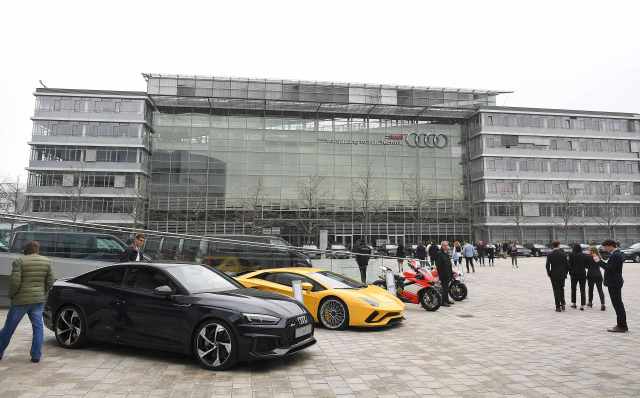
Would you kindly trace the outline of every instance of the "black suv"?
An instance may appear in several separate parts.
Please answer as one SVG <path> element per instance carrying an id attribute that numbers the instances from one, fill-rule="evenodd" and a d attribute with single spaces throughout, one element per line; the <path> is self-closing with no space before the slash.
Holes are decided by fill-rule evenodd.
<path id="1" fill-rule="evenodd" d="M 623 249 L 621 250 L 624 256 L 625 260 L 630 260 L 636 263 L 640 263 L 640 243 L 634 243 L 634 244 L 629 247 L 630 248 Z"/>

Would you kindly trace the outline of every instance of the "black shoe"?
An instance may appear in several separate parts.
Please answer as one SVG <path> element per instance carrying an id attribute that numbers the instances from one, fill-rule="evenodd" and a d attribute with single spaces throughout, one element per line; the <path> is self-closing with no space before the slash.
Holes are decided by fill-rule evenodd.
<path id="1" fill-rule="evenodd" d="M 571 304 L 571 308 L 575 308 L 573 309 L 577 308 L 576 304 L 574 303 L 573 303 Z"/>
<path id="2" fill-rule="evenodd" d="M 455 304 L 455 302 L 450 300 L 449 300 L 447 304 L 451 305 Z"/>
<path id="3" fill-rule="evenodd" d="M 561 307 L 556 307 L 556 311 L 555 309 L 556 312 L 561 312 L 561 310 L 562 312 Z"/>
<path id="4" fill-rule="evenodd" d="M 561 307 L 562 311 L 566 311 L 566 309 L 565 305 L 562 305 Z"/>
<path id="5" fill-rule="evenodd" d="M 584 311 L 584 307 L 582 305 L 580 308 L 580 311 Z"/>
<path id="6" fill-rule="evenodd" d="M 450 304 L 448 303 L 444 303 L 440 306 L 445 307 L 450 307 Z"/>
<path id="7" fill-rule="evenodd" d="M 608 332 L 619 333 L 623 333 L 628 332 L 628 327 L 615 326 L 615 327 L 607 329 Z"/>
<path id="8" fill-rule="evenodd" d="M 594 307 L 593 306 L 593 304 L 591 303 L 589 303 L 586 305 L 590 308 Z"/>
<path id="9" fill-rule="evenodd" d="M 39 363 L 40 361 L 40 359 L 32 358 L 31 357 L 31 362 L 34 363 Z"/>
<path id="10" fill-rule="evenodd" d="M 601 311 L 605 311 L 606 308 L 604 304 L 602 305 L 601 306 Z"/>

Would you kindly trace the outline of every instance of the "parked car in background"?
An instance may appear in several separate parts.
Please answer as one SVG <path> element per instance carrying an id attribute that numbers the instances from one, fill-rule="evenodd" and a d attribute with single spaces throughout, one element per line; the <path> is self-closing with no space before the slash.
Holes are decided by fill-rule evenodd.
<path id="1" fill-rule="evenodd" d="M 386 244 L 379 247 L 378 248 L 378 252 L 381 254 L 388 256 L 395 256 L 397 253 L 397 245 L 391 244 Z"/>
<path id="2" fill-rule="evenodd" d="M 546 256 L 552 252 L 552 249 L 542 244 L 534 243 L 532 244 L 525 244 L 524 246 L 530 250 L 531 251 L 531 255 L 535 257 Z"/>
<path id="3" fill-rule="evenodd" d="M 634 243 L 629 247 L 621 250 L 624 256 L 625 260 L 628 260 L 632 261 L 636 263 L 640 263 L 640 243 Z"/>
<path id="4" fill-rule="evenodd" d="M 344 245 L 336 244 L 332 244 L 329 250 L 330 250 L 327 254 L 327 258 L 344 259 L 350 258 L 351 254 L 348 250 Z"/>
<path id="5" fill-rule="evenodd" d="M 521 245 L 516 245 L 517 251 L 517 256 L 525 257 L 529 257 L 532 255 L 532 251 L 529 249 Z"/>
<path id="6" fill-rule="evenodd" d="M 567 254 L 570 254 L 572 252 L 572 248 L 568 245 L 564 244 L 560 244 L 559 247 L 561 249 Z"/>
<path id="7" fill-rule="evenodd" d="M 48 231 L 24 231 L 16 232 L 13 237 L 10 251 L 14 253 L 21 253 L 27 242 L 35 240 L 39 242 L 40 246 L 40 254 L 45 256 L 65 258 L 115 262 L 119 262 L 121 255 L 127 247 L 125 243 L 116 237 L 108 234 L 83 232 L 73 232 L 61 230 L 52 230 Z"/>
<path id="8" fill-rule="evenodd" d="M 317 246 L 313 244 L 309 244 L 307 245 L 303 245 L 302 248 L 302 252 L 310 258 L 312 259 L 315 258 L 317 259 L 321 258 L 321 253 Z"/>
<path id="9" fill-rule="evenodd" d="M 0 241 L 0 252 L 8 252 L 9 250 L 7 244 L 4 243 L 6 242 Z"/>

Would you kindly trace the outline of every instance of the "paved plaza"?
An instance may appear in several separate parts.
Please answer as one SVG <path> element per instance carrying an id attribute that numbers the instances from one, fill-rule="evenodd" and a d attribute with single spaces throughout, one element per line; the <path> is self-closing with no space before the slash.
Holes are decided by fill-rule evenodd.
<path id="1" fill-rule="evenodd" d="M 488 397 L 506 396 L 517 397 L 640 397 L 640 292 L 640 264 L 626 263 L 624 275 L 626 281 L 623 291 L 631 332 L 626 334 L 606 333 L 606 328 L 615 325 L 615 314 L 609 305 L 604 313 L 597 309 L 575 310 L 568 308 L 566 313 L 555 313 L 550 283 L 546 277 L 543 259 L 521 259 L 519 271 L 512 271 L 508 260 L 498 260 L 496 268 L 476 267 L 476 273 L 468 276 L 469 298 L 432 314 L 415 305 L 407 304 L 406 319 L 401 325 L 389 329 L 334 331 L 316 329 L 317 344 L 291 358 L 241 365 L 227 372 L 212 372 L 201 369 L 192 359 L 178 355 L 105 345 L 94 345 L 82 350 L 66 350 L 58 347 L 51 331 L 46 332 L 43 359 L 38 365 L 29 362 L 31 329 L 27 319 L 23 320 L 0 364 L 0 398 L 61 396 L 68 397 L 247 397 L 409 397 L 413 396 Z M 1 310 L 0 321 L 4 320 L 7 310 Z M 355 260 L 340 260 L 344 266 Z"/>

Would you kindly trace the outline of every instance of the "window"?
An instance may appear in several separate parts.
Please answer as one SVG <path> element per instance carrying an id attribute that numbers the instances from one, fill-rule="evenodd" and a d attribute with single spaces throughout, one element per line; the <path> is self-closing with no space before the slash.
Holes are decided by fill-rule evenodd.
<path id="1" fill-rule="evenodd" d="M 124 285 L 127 287 L 150 292 L 160 286 L 166 285 L 170 287 L 175 291 L 176 290 L 175 285 L 162 271 L 151 268 L 131 267 L 127 274 Z"/>
<path id="2" fill-rule="evenodd" d="M 267 273 L 259 275 L 257 278 L 282 285 L 292 287 L 292 282 L 295 280 L 299 280 L 303 283 L 309 283 L 313 285 L 312 291 L 318 291 L 325 290 L 320 284 L 313 280 L 307 277 L 298 274 L 290 273 L 278 272 L 273 273 Z"/>
<path id="3" fill-rule="evenodd" d="M 205 266 L 199 265 L 184 266 L 168 267 L 167 272 L 173 276 L 177 280 L 191 293 L 228 291 L 243 287 L 232 278 L 222 273 L 216 272 Z"/>
<path id="4" fill-rule="evenodd" d="M 97 273 L 91 280 L 92 283 L 96 283 L 102 285 L 117 286 L 121 285 L 123 279 L 125 274 L 125 267 L 111 267 L 103 271 Z"/>

